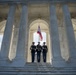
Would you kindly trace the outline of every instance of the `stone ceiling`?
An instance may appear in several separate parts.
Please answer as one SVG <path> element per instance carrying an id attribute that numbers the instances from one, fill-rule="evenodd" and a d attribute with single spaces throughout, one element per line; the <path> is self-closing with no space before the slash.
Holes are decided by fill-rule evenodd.
<path id="1" fill-rule="evenodd" d="M 49 5 L 47 4 L 31 4 L 29 5 L 28 6 L 28 10 L 29 16 L 30 18 L 37 17 L 49 17 Z M 9 9 L 9 5 L 7 5 L 3 4 L 5 5 L 0 5 L 0 19 L 5 18 L 6 20 L 7 16 Z M 72 15 L 73 17 L 76 16 L 76 4 L 69 4 L 69 8 Z M 17 5 L 16 12 L 16 16 L 20 16 L 21 10 L 21 5 Z M 62 12 L 61 7 L 61 5 L 57 5 L 57 11 L 58 13 Z M 72 14 L 72 13 L 73 13 L 74 14 Z"/>
<path id="2" fill-rule="evenodd" d="M 48 19 L 49 18 L 49 4 L 30 4 L 28 5 L 28 15 L 29 15 L 29 20 L 33 19 L 33 18 L 45 18 Z M 2 21 L 7 19 L 8 11 L 9 11 L 9 5 L 8 4 L 0 5 L 0 21 Z M 76 19 L 76 4 L 68 4 L 70 10 L 71 16 Z M 17 18 L 20 17 L 20 13 L 21 13 L 21 5 L 17 5 L 17 7 L 16 7 L 16 14 L 15 14 L 15 17 L 17 17 Z M 61 7 L 62 5 L 57 4 L 56 7 L 58 8 L 56 10 L 58 15 L 59 14 L 60 15 L 60 13 L 62 12 Z M 76 23 L 75 20 L 74 23 Z M 75 25 L 76 25 L 76 24 Z"/>

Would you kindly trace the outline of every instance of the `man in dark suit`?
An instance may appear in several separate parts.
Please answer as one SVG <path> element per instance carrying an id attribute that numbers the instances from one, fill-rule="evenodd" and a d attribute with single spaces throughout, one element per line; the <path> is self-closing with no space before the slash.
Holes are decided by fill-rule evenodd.
<path id="1" fill-rule="evenodd" d="M 48 51 L 47 44 L 46 46 L 44 41 L 43 43 L 42 49 L 43 57 L 43 61 L 46 62 L 47 52 Z"/>
<path id="2" fill-rule="evenodd" d="M 36 49 L 35 42 L 32 42 L 32 44 L 30 48 L 31 52 L 32 62 L 34 62 L 35 58 L 35 53 Z"/>
<path id="3" fill-rule="evenodd" d="M 40 43 L 39 41 L 37 47 L 36 45 L 37 57 L 37 62 L 40 62 L 41 56 L 41 52 L 42 48 L 40 44 Z"/>

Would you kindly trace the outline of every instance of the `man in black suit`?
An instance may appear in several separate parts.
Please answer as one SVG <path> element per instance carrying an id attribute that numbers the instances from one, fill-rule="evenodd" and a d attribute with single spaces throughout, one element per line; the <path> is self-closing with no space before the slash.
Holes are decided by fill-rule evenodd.
<path id="1" fill-rule="evenodd" d="M 35 53 L 36 49 L 35 42 L 32 42 L 32 44 L 30 48 L 31 52 L 32 62 L 34 62 L 35 58 Z"/>
<path id="2" fill-rule="evenodd" d="M 41 52 L 42 48 L 40 44 L 40 43 L 39 41 L 37 47 L 36 45 L 37 57 L 37 62 L 40 62 L 41 56 Z"/>
<path id="3" fill-rule="evenodd" d="M 46 46 L 44 41 L 43 43 L 42 49 L 43 57 L 43 61 L 46 62 L 47 52 L 48 51 L 47 44 Z"/>

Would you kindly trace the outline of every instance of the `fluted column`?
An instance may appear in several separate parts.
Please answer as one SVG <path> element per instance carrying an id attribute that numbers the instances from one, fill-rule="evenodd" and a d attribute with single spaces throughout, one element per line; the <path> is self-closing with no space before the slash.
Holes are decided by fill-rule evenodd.
<path id="1" fill-rule="evenodd" d="M 8 15 L 5 29 L 2 43 L 1 50 L 1 54 L 0 65 L 7 65 L 7 63 L 6 63 L 8 59 L 8 55 L 9 51 L 11 38 L 12 34 L 13 25 L 15 12 L 16 5 L 12 4 L 11 6 L 10 4 L 10 7 Z"/>
<path id="2" fill-rule="evenodd" d="M 24 66 L 24 65 L 26 62 L 26 57 L 25 59 L 26 53 L 26 49 L 25 51 L 26 44 L 26 40 L 27 42 L 26 37 L 26 32 L 27 24 L 28 14 L 27 10 L 28 12 L 27 7 L 27 6 L 23 4 L 22 7 L 22 9 L 20 21 L 19 31 L 18 40 L 17 47 L 16 56 L 12 64 L 14 66 L 20 67 Z"/>
<path id="3" fill-rule="evenodd" d="M 60 67 L 58 66 L 64 66 L 64 61 L 63 60 L 61 56 L 60 45 L 59 35 L 58 30 L 58 26 L 56 13 L 56 9 L 55 5 L 51 5 L 50 8 L 50 33 L 51 37 L 50 35 L 51 39 L 52 51 L 52 65 L 55 66 Z M 63 64 L 63 65 L 62 65 L 62 64 Z"/>
<path id="4" fill-rule="evenodd" d="M 76 54 L 75 41 L 75 37 L 72 23 L 70 14 L 68 6 L 65 4 L 64 4 L 62 8 L 63 10 L 63 15 L 65 23 L 65 31 L 66 29 L 68 43 L 70 54 L 69 63 L 70 61 L 69 65 L 71 63 L 70 67 L 71 66 L 76 66 Z"/>

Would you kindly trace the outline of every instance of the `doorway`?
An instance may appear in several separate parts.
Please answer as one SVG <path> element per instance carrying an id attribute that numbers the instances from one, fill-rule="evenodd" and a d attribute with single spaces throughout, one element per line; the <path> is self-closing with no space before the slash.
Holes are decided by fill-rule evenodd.
<path id="1" fill-rule="evenodd" d="M 28 45 L 27 58 L 27 62 L 31 62 L 31 54 L 30 47 L 33 41 L 34 43 L 35 41 L 35 45 L 39 44 L 38 43 L 39 41 L 42 46 L 44 41 L 45 42 L 46 42 L 47 47 L 48 46 L 47 58 L 47 62 L 51 62 L 51 52 L 50 41 L 48 40 L 50 40 L 49 27 L 48 23 L 44 20 L 40 19 L 38 19 L 34 21 L 30 24 L 29 32 L 29 36 L 28 41 L 29 39 Z M 39 35 L 37 34 L 38 26 L 40 26 L 41 31 L 43 38 L 42 42 L 39 38 Z M 36 53 L 35 55 L 35 62 L 37 62 Z M 43 62 L 42 57 L 41 55 L 41 62 Z"/>

